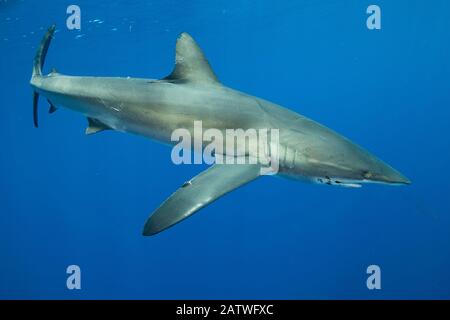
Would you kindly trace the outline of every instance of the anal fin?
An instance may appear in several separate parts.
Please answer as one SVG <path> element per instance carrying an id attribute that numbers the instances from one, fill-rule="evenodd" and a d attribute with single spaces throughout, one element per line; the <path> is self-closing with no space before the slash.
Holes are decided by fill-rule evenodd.
<path id="1" fill-rule="evenodd" d="M 111 128 L 100 121 L 99 120 L 88 117 L 87 118 L 88 122 L 88 126 L 85 131 L 85 134 L 88 135 L 94 134 L 103 131 L 108 130 L 112 129 Z"/>
<path id="2" fill-rule="evenodd" d="M 50 106 L 49 109 L 49 113 L 51 114 L 57 111 L 57 109 L 49 99 L 47 99 L 48 102 Z"/>

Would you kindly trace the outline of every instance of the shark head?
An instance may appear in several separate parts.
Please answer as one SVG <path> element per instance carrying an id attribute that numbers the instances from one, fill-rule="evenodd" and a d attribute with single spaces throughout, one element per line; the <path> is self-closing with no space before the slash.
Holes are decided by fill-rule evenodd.
<path id="1" fill-rule="evenodd" d="M 322 168 L 325 173 L 317 178 L 317 182 L 322 183 L 352 187 L 359 187 L 363 184 L 372 183 L 377 183 L 393 185 L 408 185 L 412 182 L 404 175 L 386 163 L 347 139 L 343 138 L 340 142 L 334 141 L 333 145 L 326 149 L 321 154 L 323 158 L 319 158 L 317 162 L 324 165 Z M 334 158 L 334 162 L 329 160 Z"/>
<path id="2" fill-rule="evenodd" d="M 297 128 L 286 133 L 280 139 L 282 145 L 295 146 L 295 150 L 280 149 L 281 163 L 287 163 L 291 168 L 285 169 L 286 175 L 294 178 L 311 180 L 317 183 L 350 187 L 359 187 L 363 184 L 372 183 L 379 183 L 393 185 L 404 185 L 412 183 L 409 179 L 398 171 L 363 148 L 341 135 L 307 118 L 296 119 Z"/>
<path id="3" fill-rule="evenodd" d="M 362 184 L 375 183 L 393 185 L 406 185 L 411 184 L 411 181 L 405 176 L 381 160 L 374 157 L 364 152 L 358 160 L 354 153 L 352 156 L 353 161 L 348 163 L 344 166 L 340 165 L 339 167 L 327 166 L 323 173 L 313 178 L 313 182 L 324 184 L 341 186 L 346 187 L 361 187 Z"/>
<path id="4" fill-rule="evenodd" d="M 379 183 L 395 185 L 407 185 L 412 183 L 408 178 L 398 171 L 393 168 L 382 161 L 378 159 L 373 159 L 367 166 L 367 170 L 363 170 L 360 174 L 362 179 L 361 182 L 370 183 Z"/>

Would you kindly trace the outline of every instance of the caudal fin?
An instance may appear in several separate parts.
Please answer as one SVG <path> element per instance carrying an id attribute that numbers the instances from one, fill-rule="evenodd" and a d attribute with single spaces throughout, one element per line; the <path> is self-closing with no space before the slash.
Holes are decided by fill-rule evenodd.
<path id="1" fill-rule="evenodd" d="M 43 38 L 36 53 L 34 60 L 33 71 L 32 75 L 34 76 L 38 75 L 42 75 L 42 70 L 45 60 L 46 55 L 52 38 L 55 31 L 56 27 L 57 26 L 53 25 L 48 28 L 48 29 Z"/>
<path id="2" fill-rule="evenodd" d="M 50 26 L 42 39 L 35 56 L 33 66 L 31 83 L 33 84 L 36 78 L 42 76 L 42 70 L 45 60 L 50 43 L 56 28 L 56 25 Z M 33 94 L 33 121 L 36 128 L 38 127 L 38 104 L 39 96 L 38 92 L 34 91 Z"/>

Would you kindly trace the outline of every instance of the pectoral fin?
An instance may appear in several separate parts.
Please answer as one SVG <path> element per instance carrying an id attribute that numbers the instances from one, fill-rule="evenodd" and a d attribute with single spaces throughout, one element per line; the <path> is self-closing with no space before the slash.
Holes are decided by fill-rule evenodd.
<path id="1" fill-rule="evenodd" d="M 216 164 L 201 173 L 191 180 L 185 183 L 160 206 L 147 220 L 143 231 L 143 235 L 147 236 L 156 234 L 187 218 L 202 208 L 206 206 L 227 193 L 257 178 L 260 174 L 260 166 L 251 164 Z"/>

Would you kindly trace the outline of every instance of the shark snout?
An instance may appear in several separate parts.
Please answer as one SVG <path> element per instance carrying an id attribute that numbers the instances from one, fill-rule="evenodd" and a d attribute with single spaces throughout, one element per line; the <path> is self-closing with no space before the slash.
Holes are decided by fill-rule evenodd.
<path id="1" fill-rule="evenodd" d="M 411 184 L 411 180 L 407 178 L 407 177 L 395 170 L 392 170 L 394 171 L 388 174 L 379 176 L 380 177 L 376 180 L 384 183 L 393 184 L 402 184 L 407 185 Z"/>
<path id="2" fill-rule="evenodd" d="M 411 180 L 388 164 L 366 150 L 357 145 L 349 143 L 348 141 L 344 141 L 338 149 L 336 145 L 334 150 L 339 150 L 341 154 L 346 154 L 345 158 L 341 161 L 341 168 L 345 168 L 343 173 L 341 175 L 342 178 L 352 181 L 358 181 L 364 183 L 378 183 L 394 185 L 407 185 L 411 184 Z M 334 176 L 339 177 L 339 173 Z"/>
<path id="3" fill-rule="evenodd" d="M 363 179 L 368 181 L 375 182 L 390 184 L 398 184 L 407 185 L 411 184 L 411 180 L 401 173 L 395 169 L 380 160 L 378 160 L 375 165 L 368 170 L 363 171 L 362 176 Z"/>

